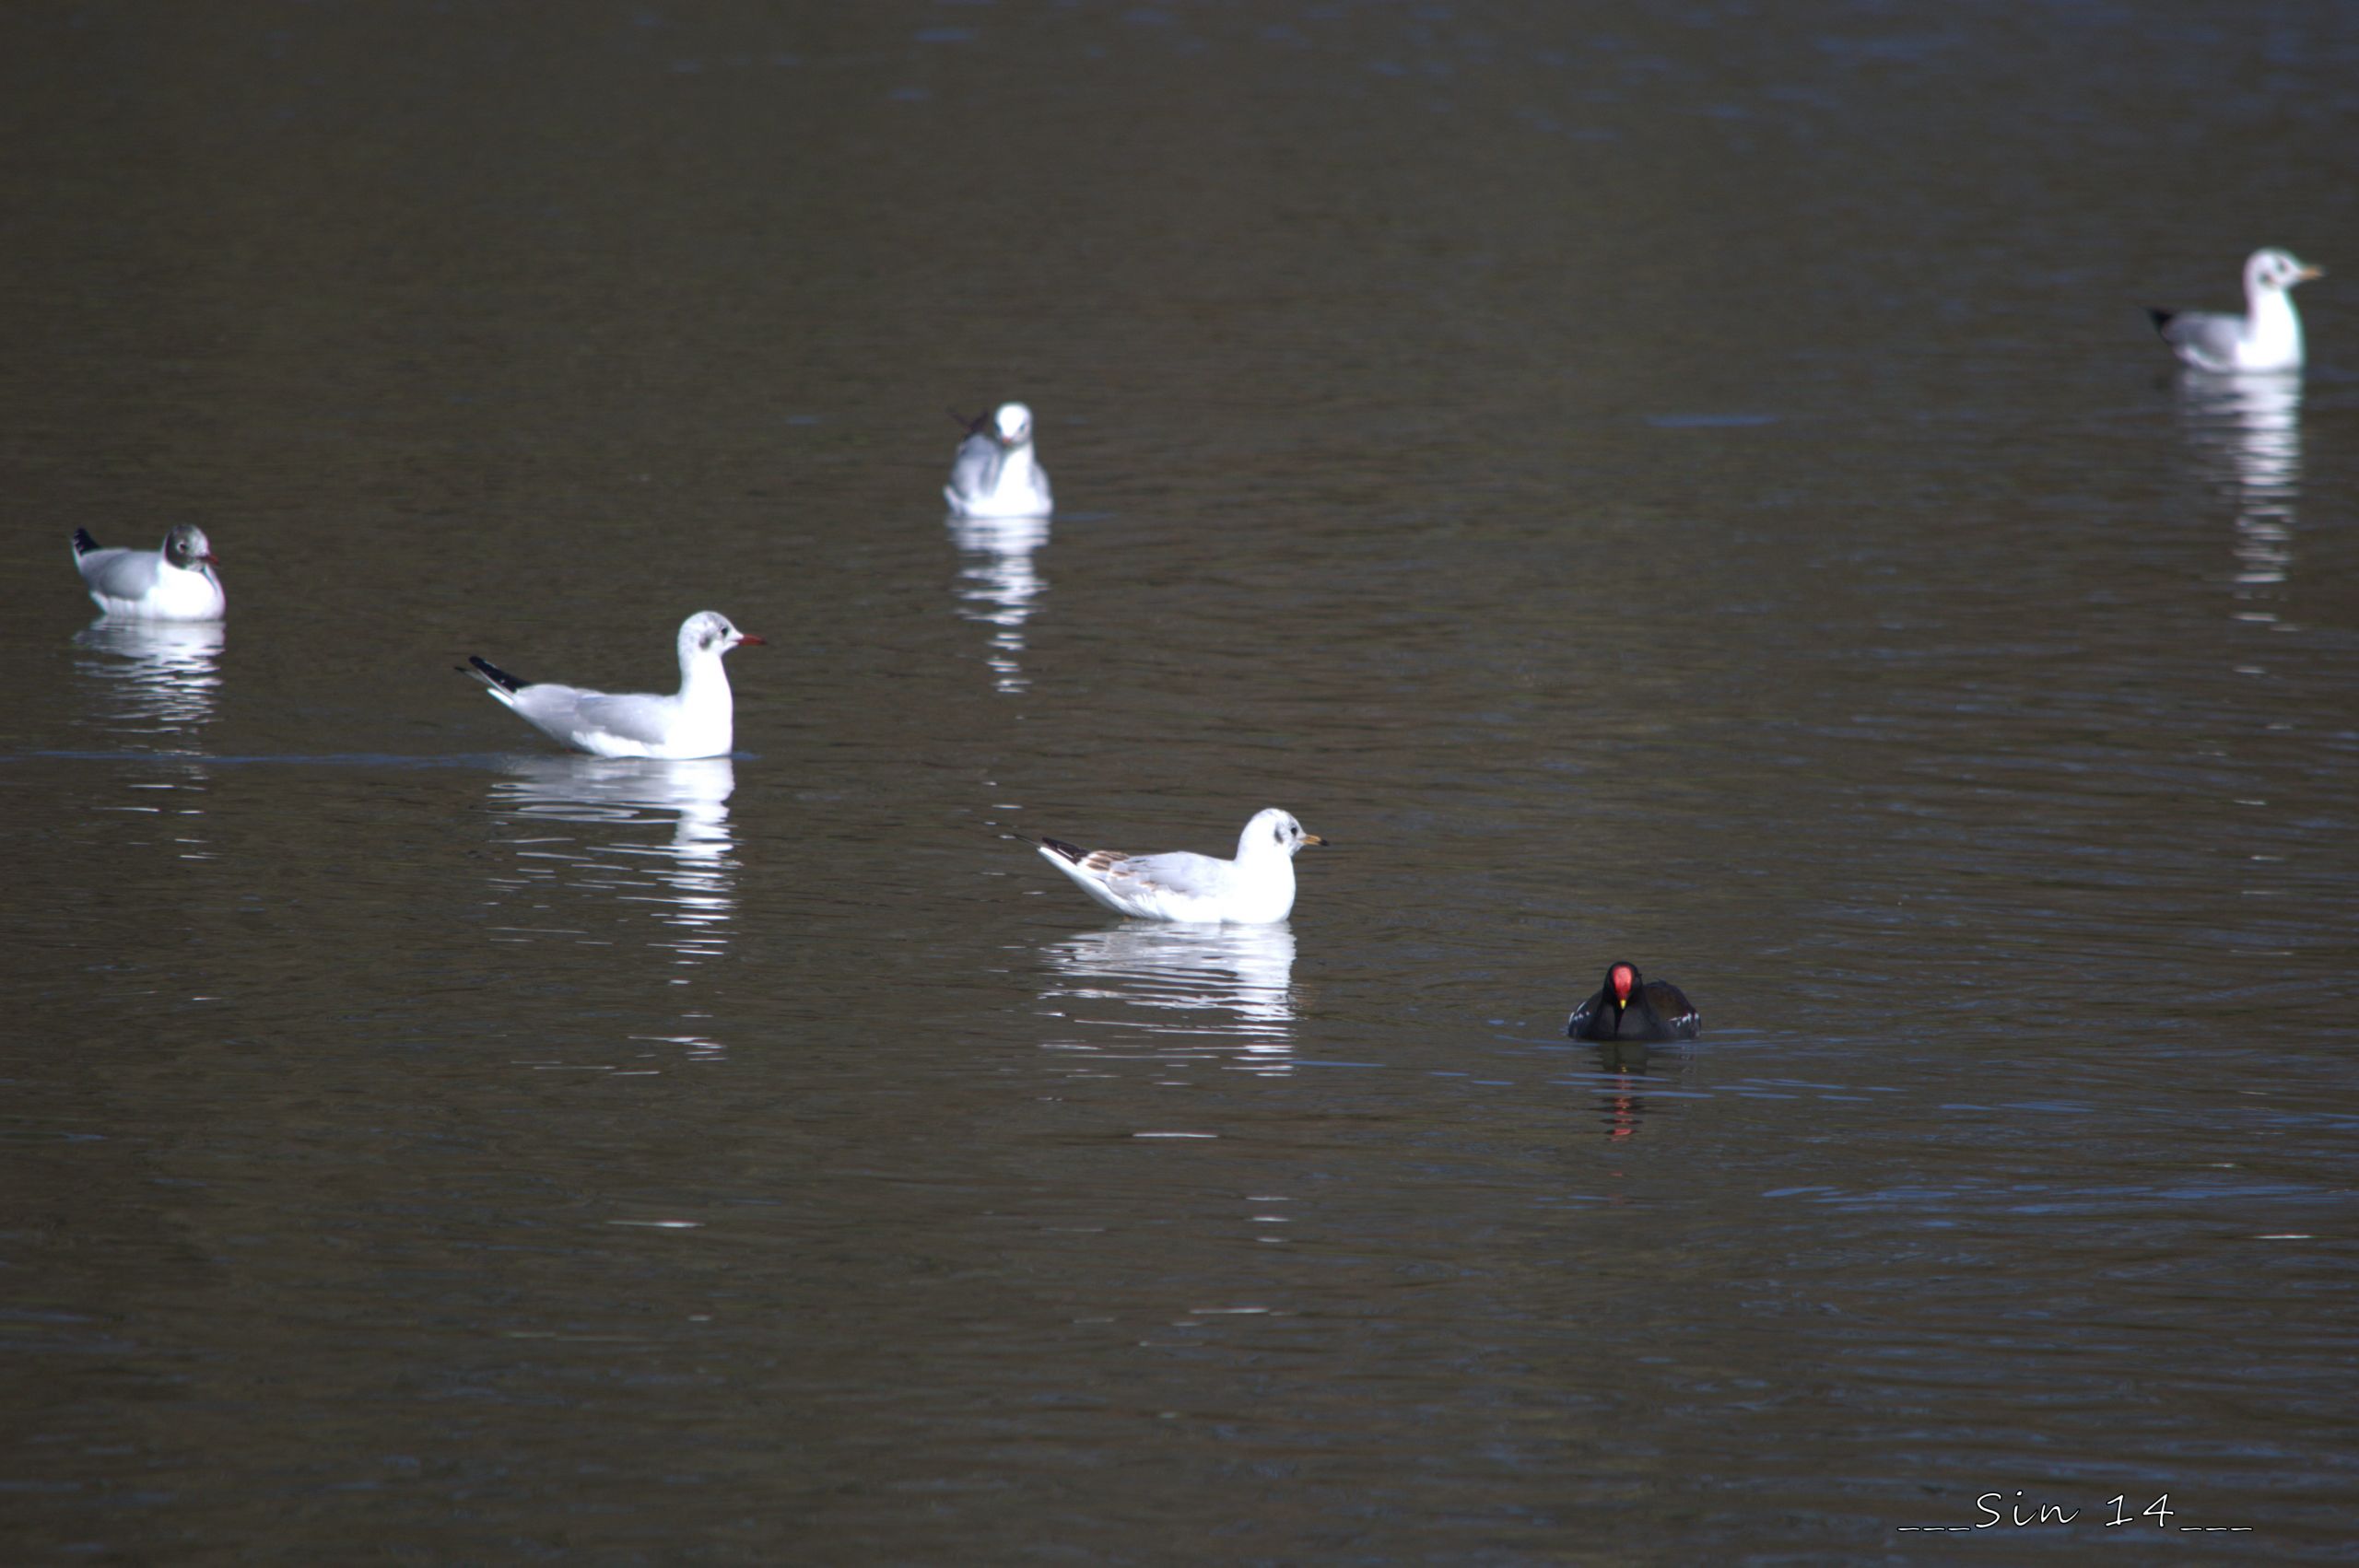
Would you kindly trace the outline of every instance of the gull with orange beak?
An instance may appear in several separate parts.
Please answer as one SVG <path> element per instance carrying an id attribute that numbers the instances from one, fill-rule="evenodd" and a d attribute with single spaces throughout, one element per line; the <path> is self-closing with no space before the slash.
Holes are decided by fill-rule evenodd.
<path id="1" fill-rule="evenodd" d="M 2212 312 L 2173 312 L 2149 307 L 2149 313 L 2160 335 L 2184 363 L 2195 369 L 2214 372 L 2283 372 L 2301 369 L 2305 358 L 2302 326 L 2288 293 L 2294 286 L 2324 275 L 2324 268 L 2303 263 L 2283 249 L 2266 248 L 2251 253 L 2243 274 L 2248 310 L 2243 315 Z"/>

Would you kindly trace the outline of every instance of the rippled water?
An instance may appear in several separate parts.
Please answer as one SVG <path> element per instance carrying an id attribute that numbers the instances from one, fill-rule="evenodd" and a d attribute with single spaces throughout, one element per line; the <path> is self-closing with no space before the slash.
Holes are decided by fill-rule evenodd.
<path id="1" fill-rule="evenodd" d="M 18 548 L 0 556 L 9 864 L 0 1527 L 14 1561 L 1949 1562 L 1960 1532 L 1996 1560 L 2343 1561 L 2359 1490 L 2353 1380 L 2359 566 L 2353 120 L 2359 31 L 2342 7 L 1045 6 L 980 4 L 823 9 L 25 6 L 0 16 L 0 274 L 16 327 L 0 389 Z M 668 766 L 559 756 L 451 669 L 464 659 L 628 689 L 666 682 L 678 618 L 710 606 L 771 641 L 734 654 L 738 755 Z M 1014 836 L 1219 851 L 1264 803 L 1324 834 L 1288 926 L 1199 930 L 1105 919 Z M 2241 255 L 2271 241 L 2335 269 L 2302 294 L 2315 363 L 2298 382 L 2178 379 L 2136 306 L 2232 304 Z M 233 606 L 226 629 L 89 627 L 65 537 L 147 544 L 188 517 L 215 539 Z M 1048 523 L 945 523 L 950 406 L 1026 398 L 1064 511 Z M 1682 983 L 1706 1017 L 1701 1041 L 1642 1051 L 1564 1040 L 1561 1021 L 1616 957 Z"/>

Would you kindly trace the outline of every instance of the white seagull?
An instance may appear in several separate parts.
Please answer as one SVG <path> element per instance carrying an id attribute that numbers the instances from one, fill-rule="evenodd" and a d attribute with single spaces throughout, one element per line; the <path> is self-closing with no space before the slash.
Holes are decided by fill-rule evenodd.
<path id="1" fill-rule="evenodd" d="M 106 615 L 133 619 L 187 622 L 217 621 L 226 615 L 226 593 L 213 568 L 217 563 L 205 532 L 192 523 L 172 526 L 159 551 L 102 546 L 85 530 L 76 529 L 71 538 L 76 563 L 92 599 Z"/>
<path id="2" fill-rule="evenodd" d="M 953 414 L 969 431 L 956 455 L 951 479 L 943 492 L 955 515 L 964 518 L 1045 517 L 1054 508 L 1048 476 L 1038 462 L 1032 440 L 1032 414 L 1023 403 L 1007 403 L 988 417 L 980 415 L 970 421 Z"/>
<path id="3" fill-rule="evenodd" d="M 1304 845 L 1326 845 L 1327 839 L 1307 832 L 1291 813 L 1273 807 L 1257 813 L 1242 829 L 1234 860 L 1182 851 L 1135 857 L 1110 850 L 1087 851 L 1053 838 L 1042 837 L 1039 852 L 1098 904 L 1124 916 L 1175 921 L 1222 921 L 1254 924 L 1284 921 L 1290 913 L 1297 893 L 1293 857 Z"/>
<path id="4" fill-rule="evenodd" d="M 614 695 L 557 684 L 525 682 L 475 655 L 470 658 L 473 673 L 485 682 L 490 695 L 553 739 L 599 756 L 690 759 L 727 755 L 734 741 L 732 692 L 722 665 L 723 655 L 741 644 L 763 644 L 764 638 L 740 632 L 724 614 L 708 611 L 690 615 L 682 625 L 676 639 L 682 683 L 677 695 Z"/>
<path id="5" fill-rule="evenodd" d="M 2253 252 L 2243 270 L 2248 309 L 2244 316 L 2213 312 L 2175 312 L 2147 308 L 2159 334 L 2187 366 L 2212 372 L 2267 372 L 2297 370 L 2305 363 L 2302 327 L 2288 291 L 2298 284 L 2323 275 L 2324 268 L 2302 263 L 2283 249 L 2267 248 Z"/>

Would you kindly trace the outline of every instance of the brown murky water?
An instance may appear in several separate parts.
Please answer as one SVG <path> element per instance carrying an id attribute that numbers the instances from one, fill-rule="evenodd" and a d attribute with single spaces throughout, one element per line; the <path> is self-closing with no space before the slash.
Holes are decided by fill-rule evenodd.
<path id="1" fill-rule="evenodd" d="M 24 6 L 0 15 L 1 447 L 17 544 L 0 556 L 8 857 L 0 1522 L 11 1561 L 1947 1562 L 1960 1525 L 2002 1560 L 2344 1561 L 2359 1496 L 2353 1226 L 2359 627 L 2359 225 L 2348 168 L 2359 29 L 2339 6 L 1612 8 L 1414 6 Z M 772 641 L 735 655 L 739 755 L 671 767 L 561 757 L 450 671 L 464 656 L 629 689 L 668 680 L 672 628 L 709 606 Z M 1009 834 L 1216 850 L 1264 803 L 1326 835 L 1289 926 L 1203 931 L 1104 919 Z M 2135 304 L 2228 305 L 2244 251 L 2267 241 L 2319 258 L 2306 381 L 2247 389 L 2177 382 Z M 226 632 L 87 631 L 65 536 L 150 544 L 182 517 L 211 531 L 232 597 Z M 945 405 L 1027 399 L 1063 509 L 1051 526 L 945 525 Z M 1706 1014 L 1700 1043 L 1615 1058 L 1557 1033 L 1614 957 L 1680 980 Z"/>

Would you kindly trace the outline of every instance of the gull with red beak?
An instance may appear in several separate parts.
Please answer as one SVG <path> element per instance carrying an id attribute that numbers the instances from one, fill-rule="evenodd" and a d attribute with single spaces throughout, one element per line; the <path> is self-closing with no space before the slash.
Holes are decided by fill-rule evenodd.
<path id="1" fill-rule="evenodd" d="M 471 671 L 487 685 L 489 695 L 556 741 L 598 756 L 689 759 L 727 755 L 734 743 L 734 700 L 722 663 L 723 656 L 740 644 L 763 644 L 761 638 L 740 632 L 724 614 L 708 611 L 690 615 L 681 626 L 676 642 L 682 684 L 677 695 L 614 695 L 558 684 L 525 682 L 479 657 L 470 657 Z"/>
<path id="2" fill-rule="evenodd" d="M 205 622 L 224 619 L 227 595 L 214 568 L 217 561 L 203 531 L 192 523 L 172 526 L 159 550 L 103 547 L 85 530 L 76 529 L 71 538 L 76 566 L 93 601 L 109 617 L 180 622 Z"/>
<path id="3" fill-rule="evenodd" d="M 1700 1016 L 1678 987 L 1666 981 L 1644 981 L 1635 965 L 1617 961 L 1609 966 L 1602 988 L 1569 1016 L 1566 1030 L 1567 1036 L 1594 1041 L 1662 1041 L 1696 1038 L 1700 1031 Z"/>
<path id="4" fill-rule="evenodd" d="M 1046 517 L 1054 509 L 1048 476 L 1038 462 L 1033 444 L 1032 412 L 1022 403 L 1002 404 L 993 415 L 969 420 L 952 413 L 969 432 L 957 450 L 950 482 L 943 491 L 954 515 L 962 518 Z"/>

